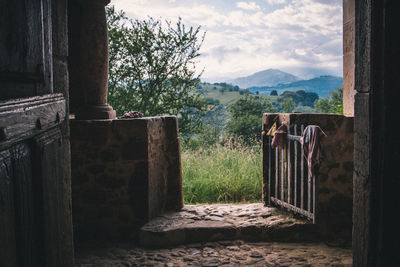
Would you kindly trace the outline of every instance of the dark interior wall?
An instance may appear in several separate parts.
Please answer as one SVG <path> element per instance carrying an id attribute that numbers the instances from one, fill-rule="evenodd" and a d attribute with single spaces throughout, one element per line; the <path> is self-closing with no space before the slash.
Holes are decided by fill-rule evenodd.
<path id="1" fill-rule="evenodd" d="M 399 122 L 399 104 L 398 100 L 400 96 L 399 90 L 400 86 L 399 64 L 400 60 L 400 39 L 399 34 L 400 16 L 399 18 L 400 5 L 399 1 L 392 1 L 383 1 L 377 10 L 384 9 L 380 13 L 378 25 L 384 29 L 383 33 L 377 36 L 382 38 L 377 48 L 383 53 L 377 54 L 381 59 L 376 66 L 377 77 L 381 83 L 373 87 L 371 101 L 372 113 L 373 115 L 371 121 L 373 142 L 372 143 L 372 174 L 379 182 L 377 189 L 378 195 L 378 204 L 377 211 L 380 219 L 375 222 L 378 229 L 378 249 L 377 251 L 378 265 L 385 266 L 391 266 L 398 265 L 400 261 L 400 257 L 398 250 L 400 247 L 400 232 L 398 223 L 395 218 L 400 206 L 400 200 L 398 196 L 398 190 L 400 187 L 400 175 L 397 168 L 400 157 L 400 139 L 394 125 Z"/>
<path id="2" fill-rule="evenodd" d="M 353 220 L 353 266 L 396 266 L 400 259 L 398 251 L 399 245 L 399 227 L 395 218 L 400 202 L 397 191 L 400 185 L 400 180 L 397 168 L 399 158 L 400 140 L 394 128 L 399 116 L 398 106 L 400 79 L 398 63 L 400 59 L 400 41 L 398 33 L 400 2 L 392 1 L 356 1 L 356 76 L 355 87 L 357 91 L 355 110 L 355 158 Z"/>

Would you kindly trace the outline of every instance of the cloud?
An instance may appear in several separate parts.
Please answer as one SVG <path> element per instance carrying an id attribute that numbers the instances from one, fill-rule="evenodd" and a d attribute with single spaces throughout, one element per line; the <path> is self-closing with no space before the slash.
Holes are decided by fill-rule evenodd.
<path id="1" fill-rule="evenodd" d="M 265 0 L 266 2 L 272 5 L 283 4 L 287 2 L 286 0 Z"/>
<path id="2" fill-rule="evenodd" d="M 225 61 L 228 57 L 234 56 L 239 53 L 242 52 L 241 48 L 237 47 L 229 48 L 225 46 L 220 46 L 213 48 L 203 53 L 202 54 L 203 57 L 211 57 L 218 60 L 219 63 L 221 63 Z"/>
<path id="3" fill-rule="evenodd" d="M 260 8 L 261 7 L 254 2 L 238 2 L 237 1 L 236 6 L 239 8 L 247 10 L 259 10 Z"/>
<path id="4" fill-rule="evenodd" d="M 206 68 L 203 77 L 211 77 L 244 76 L 268 68 L 278 68 L 296 70 L 303 68 L 318 68 L 331 71 L 328 74 L 342 75 L 342 68 L 342 13 L 341 0 L 274 0 L 240 1 L 236 2 L 228 0 L 215 1 L 209 0 L 198 1 L 194 0 L 177 1 L 173 0 L 115 0 L 111 2 L 119 9 L 125 10 L 128 16 L 134 19 L 145 19 L 149 16 L 171 20 L 173 22 L 182 17 L 184 25 L 195 26 L 201 25 L 203 30 L 207 31 L 206 37 L 201 49 L 201 54 L 198 65 L 199 69 Z"/>

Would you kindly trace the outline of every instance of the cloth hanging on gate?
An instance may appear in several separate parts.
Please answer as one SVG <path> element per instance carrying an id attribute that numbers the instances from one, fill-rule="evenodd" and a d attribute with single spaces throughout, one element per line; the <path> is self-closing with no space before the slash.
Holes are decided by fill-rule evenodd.
<path id="1" fill-rule="evenodd" d="M 276 131 L 276 122 L 274 122 L 274 123 L 269 130 L 266 135 L 270 136 L 274 136 Z"/>
<path id="2" fill-rule="evenodd" d="M 277 147 L 279 147 L 281 150 L 284 146 L 284 143 L 287 132 L 287 125 L 285 124 L 281 124 L 275 132 L 271 144 L 271 148 L 273 149 Z"/>
<path id="3" fill-rule="evenodd" d="M 306 158 L 308 167 L 308 173 L 309 177 L 313 176 L 316 169 L 320 164 L 321 146 L 321 142 L 322 138 L 327 136 L 322 130 L 319 126 L 313 125 L 308 125 L 303 132 L 301 139 L 302 147 L 303 145 L 304 157 Z"/>

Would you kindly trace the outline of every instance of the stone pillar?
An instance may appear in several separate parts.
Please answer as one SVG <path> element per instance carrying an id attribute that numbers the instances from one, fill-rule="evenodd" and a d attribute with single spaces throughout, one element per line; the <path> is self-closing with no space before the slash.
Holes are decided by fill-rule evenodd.
<path id="1" fill-rule="evenodd" d="M 80 88 L 83 94 L 83 105 L 79 106 L 75 114 L 77 119 L 87 120 L 96 119 L 115 119 L 116 113 L 111 106 L 107 105 L 108 77 L 108 39 L 106 18 L 105 11 L 105 7 L 111 0 L 80 0 L 81 10 L 81 21 L 79 37 L 79 54 Z"/>
<path id="2" fill-rule="evenodd" d="M 343 0 L 343 112 L 345 116 L 354 116 L 354 97 L 355 93 L 354 84 L 354 71 L 355 67 L 354 63 L 355 57 L 355 16 L 355 0 Z"/>

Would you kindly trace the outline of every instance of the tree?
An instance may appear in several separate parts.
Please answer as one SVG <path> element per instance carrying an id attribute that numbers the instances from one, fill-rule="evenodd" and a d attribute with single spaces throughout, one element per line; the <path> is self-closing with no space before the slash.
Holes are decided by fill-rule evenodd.
<path id="1" fill-rule="evenodd" d="M 256 99 L 250 95 L 246 95 L 228 107 L 228 111 L 230 114 L 230 118 L 227 123 L 226 128 L 227 133 L 233 136 L 238 137 L 242 137 L 246 143 L 250 144 L 255 140 L 259 140 L 261 131 L 262 115 L 267 112 L 276 112 L 276 109 L 272 106 L 271 102 L 265 99 L 261 98 Z"/>
<path id="2" fill-rule="evenodd" d="M 283 109 L 282 111 L 286 113 L 291 113 L 295 107 L 295 105 L 293 101 L 293 99 L 288 97 L 289 98 L 285 98 L 282 104 L 282 109 Z"/>
<path id="3" fill-rule="evenodd" d="M 195 28 L 191 27 L 187 29 L 180 18 L 174 27 L 169 20 L 164 26 L 161 21 L 150 18 L 146 20 L 134 20 L 128 19 L 123 11 L 116 12 L 113 6 L 106 9 L 109 38 L 109 81 L 108 100 L 119 115 L 132 110 L 140 111 L 146 116 L 152 116 L 169 114 L 178 116 L 181 134 L 187 135 L 199 128 L 201 124 L 200 118 L 206 113 L 207 105 L 201 92 L 196 90 L 199 85 L 201 72 L 196 75 L 195 60 L 199 55 L 199 51 L 205 35 L 200 33 L 200 27 Z"/>
<path id="4" fill-rule="evenodd" d="M 316 112 L 321 113 L 326 113 L 343 114 L 343 87 L 340 87 L 333 91 L 330 92 L 331 96 L 317 100 L 314 105 L 315 105 Z"/>
<path id="5" fill-rule="evenodd" d="M 270 94 L 272 96 L 278 96 L 277 90 L 272 90 Z"/>
<path id="6" fill-rule="evenodd" d="M 305 92 L 304 90 L 300 90 L 295 92 L 290 91 L 286 91 L 281 94 L 281 98 L 277 101 L 281 102 L 285 100 L 287 98 L 291 98 L 294 102 L 295 106 L 300 105 L 314 107 L 314 102 L 319 98 L 318 94 L 317 94 L 313 92 Z"/>

